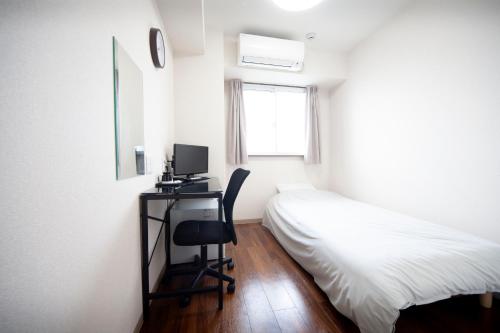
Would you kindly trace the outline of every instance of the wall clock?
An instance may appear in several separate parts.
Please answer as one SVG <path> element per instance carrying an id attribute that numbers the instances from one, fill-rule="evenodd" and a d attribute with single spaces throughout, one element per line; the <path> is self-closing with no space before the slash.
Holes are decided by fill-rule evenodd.
<path id="1" fill-rule="evenodd" d="M 149 36 L 150 48 L 152 59 L 155 67 L 159 68 L 163 68 L 165 64 L 165 49 L 164 42 L 162 34 L 160 30 L 155 28 L 151 28 Z"/>

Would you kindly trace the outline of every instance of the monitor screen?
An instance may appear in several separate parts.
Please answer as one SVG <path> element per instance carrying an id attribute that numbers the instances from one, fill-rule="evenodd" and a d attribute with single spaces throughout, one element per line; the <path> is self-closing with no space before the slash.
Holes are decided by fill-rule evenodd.
<path id="1" fill-rule="evenodd" d="M 180 144 L 174 144 L 174 162 L 175 160 L 174 173 L 176 175 L 191 175 L 208 172 L 208 147 L 204 146 L 199 146 Z"/>

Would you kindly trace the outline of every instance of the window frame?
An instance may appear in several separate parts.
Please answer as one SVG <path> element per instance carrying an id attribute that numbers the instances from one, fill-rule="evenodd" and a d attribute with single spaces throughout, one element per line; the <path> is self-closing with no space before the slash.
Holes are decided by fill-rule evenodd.
<path id="1" fill-rule="evenodd" d="M 257 83 L 243 82 L 242 91 L 243 89 L 243 95 L 245 90 L 265 91 L 275 93 L 278 91 L 285 92 L 297 92 L 306 93 L 306 87 L 302 86 L 297 86 L 279 85 L 273 84 Z M 270 152 L 248 152 L 248 157 L 274 157 L 272 156 L 281 157 L 305 157 L 305 125 L 306 127 L 305 118 L 305 109 L 304 111 L 304 145 L 302 153 L 292 152 L 276 152 L 278 151 Z M 276 115 L 277 109 L 275 105 L 275 121 L 277 117 Z M 277 133 L 275 130 L 275 135 Z M 306 107 L 306 105 L 303 106 Z"/>

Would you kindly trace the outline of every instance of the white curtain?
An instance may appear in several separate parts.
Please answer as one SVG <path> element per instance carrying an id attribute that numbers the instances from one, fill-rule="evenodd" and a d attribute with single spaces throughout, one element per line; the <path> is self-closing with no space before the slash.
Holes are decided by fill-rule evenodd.
<path id="1" fill-rule="evenodd" d="M 243 97 L 242 80 L 232 80 L 230 83 L 230 103 L 228 119 L 228 140 L 227 149 L 228 163 L 234 165 L 247 164 L 248 158 L 246 143 L 246 127 Z"/>
<path id="2" fill-rule="evenodd" d="M 319 107 L 317 87 L 315 86 L 307 86 L 306 89 L 306 150 L 304 158 L 306 164 L 320 164 L 321 162 L 320 146 L 319 123 Z"/>

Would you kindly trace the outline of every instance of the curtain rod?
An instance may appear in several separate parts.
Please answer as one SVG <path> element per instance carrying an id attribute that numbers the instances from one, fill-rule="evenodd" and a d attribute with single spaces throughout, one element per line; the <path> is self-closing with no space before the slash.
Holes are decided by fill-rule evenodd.
<path id="1" fill-rule="evenodd" d="M 284 85 L 275 84 L 259 83 L 243 81 L 244 84 L 251 84 L 260 85 L 275 86 L 280 87 L 297 88 L 302 88 L 304 89 L 308 87 L 304 86 L 300 86 Z"/>

